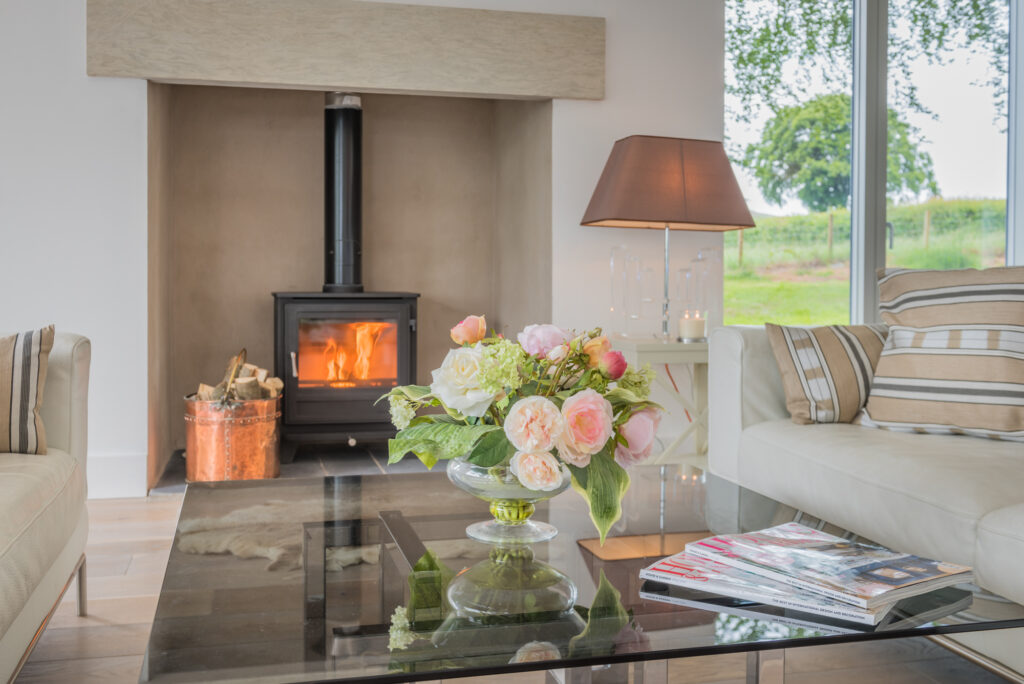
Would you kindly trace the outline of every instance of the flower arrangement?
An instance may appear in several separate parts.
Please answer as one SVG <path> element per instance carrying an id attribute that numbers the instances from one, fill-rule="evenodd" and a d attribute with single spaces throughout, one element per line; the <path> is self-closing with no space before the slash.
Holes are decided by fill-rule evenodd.
<path id="1" fill-rule="evenodd" d="M 495 477 L 514 477 L 526 489 L 541 491 L 560 490 L 568 471 L 572 486 L 587 500 L 591 517 L 603 542 L 609 529 L 621 517 L 621 501 L 630 484 L 626 468 L 645 461 L 651 453 L 661 415 L 660 407 L 649 400 L 652 369 L 631 367 L 598 328 L 580 334 L 548 324 L 527 326 L 514 341 L 493 333 L 488 337 L 485 316 L 469 316 L 451 329 L 451 339 L 460 346 L 449 351 L 429 386 L 408 385 L 394 388 L 388 395 L 392 420 L 399 432 L 389 443 L 389 463 L 399 462 L 407 453 L 414 453 L 428 468 L 445 459 L 464 458 L 474 465 L 491 469 Z"/>

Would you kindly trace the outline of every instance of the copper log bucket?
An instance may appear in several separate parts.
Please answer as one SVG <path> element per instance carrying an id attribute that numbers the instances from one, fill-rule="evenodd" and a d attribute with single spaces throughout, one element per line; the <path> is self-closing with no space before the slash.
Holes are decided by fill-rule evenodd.
<path id="1" fill-rule="evenodd" d="M 187 482 L 206 481 L 243 480 L 275 478 L 279 475 L 279 423 L 281 398 L 248 400 L 223 403 L 219 401 L 202 401 L 189 394 L 185 399 L 186 445 L 186 478 Z"/>

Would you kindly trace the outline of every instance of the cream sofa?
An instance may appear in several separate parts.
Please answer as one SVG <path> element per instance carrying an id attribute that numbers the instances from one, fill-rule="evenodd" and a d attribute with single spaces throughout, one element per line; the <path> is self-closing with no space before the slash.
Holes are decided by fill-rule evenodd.
<path id="1" fill-rule="evenodd" d="M 718 476 L 869 539 L 899 550 L 973 566 L 979 586 L 1024 605 L 1024 444 L 966 437 L 900 433 L 845 424 L 798 425 L 791 422 L 786 408 L 782 382 L 764 327 L 731 326 L 714 330 L 710 338 L 709 377 L 709 469 Z M 959 638 L 1018 672 L 1024 672 L 1024 630 L 1005 630 Z"/>
<path id="2" fill-rule="evenodd" d="M 50 355 L 43 397 L 42 416 L 49 450 L 43 455 L 0 453 L 0 681 L 13 680 L 77 570 L 79 582 L 79 614 L 85 612 L 84 553 L 88 527 L 85 503 L 86 493 L 87 396 L 91 349 L 89 340 L 81 336 L 57 332 Z"/>

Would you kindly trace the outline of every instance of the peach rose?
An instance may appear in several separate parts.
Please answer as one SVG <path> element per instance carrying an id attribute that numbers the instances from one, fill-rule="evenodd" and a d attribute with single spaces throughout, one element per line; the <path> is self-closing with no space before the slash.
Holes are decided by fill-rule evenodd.
<path id="1" fill-rule="evenodd" d="M 518 333 L 517 340 L 527 353 L 543 359 L 554 348 L 568 341 L 570 337 L 566 331 L 552 324 L 535 324 L 526 326 L 522 332 Z"/>
<path id="2" fill-rule="evenodd" d="M 468 344 L 473 345 L 486 337 L 486 323 L 485 316 L 469 315 L 450 330 L 451 339 L 458 345 Z"/>
<path id="3" fill-rule="evenodd" d="M 602 335 L 591 339 L 584 344 L 582 351 L 589 356 L 589 368 L 596 368 L 605 354 L 611 351 L 611 345 L 607 337 Z"/>
<path id="4" fill-rule="evenodd" d="M 558 407 L 550 400 L 542 396 L 536 395 L 521 399 L 513 404 L 505 420 L 504 431 L 509 441 L 517 450 L 525 452 L 536 452 L 551 451 L 563 430 L 564 422 Z"/>
<path id="5" fill-rule="evenodd" d="M 620 433 L 627 440 L 627 445 L 617 444 L 615 452 L 615 460 L 622 468 L 642 463 L 649 458 L 660 422 L 662 413 L 658 408 L 649 407 L 635 413 L 620 428 Z"/>
<path id="6" fill-rule="evenodd" d="M 591 455 L 600 451 L 605 445 L 612 434 L 613 409 L 610 403 L 596 391 L 588 388 L 574 395 L 565 401 L 562 408 L 562 416 L 565 423 L 565 427 L 558 445 L 559 455 L 567 462 L 583 467 L 589 463 Z"/>
<path id="7" fill-rule="evenodd" d="M 557 460 L 548 452 L 516 452 L 510 462 L 510 470 L 523 486 L 532 490 L 549 491 L 554 490 L 561 486 L 563 481 L 563 473 Z"/>
<path id="8" fill-rule="evenodd" d="M 627 368 L 627 364 L 622 353 L 618 351 L 610 351 L 605 353 L 600 362 L 599 368 L 604 375 L 613 381 L 621 378 Z"/>

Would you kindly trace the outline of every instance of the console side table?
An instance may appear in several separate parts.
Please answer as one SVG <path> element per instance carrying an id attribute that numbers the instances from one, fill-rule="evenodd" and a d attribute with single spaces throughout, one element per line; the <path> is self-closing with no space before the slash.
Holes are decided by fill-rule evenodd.
<path id="1" fill-rule="evenodd" d="M 679 435 L 659 454 L 653 456 L 648 463 L 683 463 L 705 470 L 707 465 L 707 415 L 708 343 L 668 342 L 652 337 L 613 336 L 609 338 L 614 349 L 622 352 L 628 363 L 640 366 L 648 363 L 656 372 L 656 384 L 665 389 L 670 397 L 689 414 L 691 421 Z M 692 366 L 692 395 L 688 396 L 674 385 L 664 369 L 666 365 L 687 364 Z M 696 452 L 682 453 L 680 448 L 692 434 L 695 438 Z"/>

